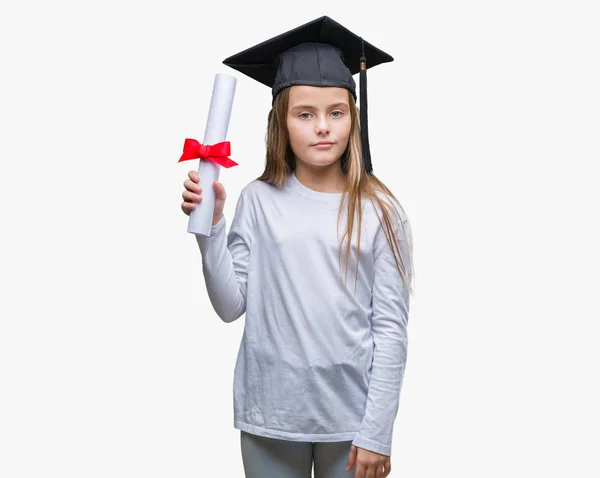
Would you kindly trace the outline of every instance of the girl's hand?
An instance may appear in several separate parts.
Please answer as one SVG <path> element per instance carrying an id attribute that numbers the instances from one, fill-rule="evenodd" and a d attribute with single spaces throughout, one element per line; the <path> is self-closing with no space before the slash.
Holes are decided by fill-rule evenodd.
<path id="1" fill-rule="evenodd" d="M 189 178 L 184 181 L 185 190 L 182 195 L 184 201 L 181 205 L 181 208 L 186 215 L 190 215 L 191 211 L 195 209 L 196 205 L 195 203 L 199 203 L 204 198 L 201 196 L 202 188 L 203 187 L 199 186 L 200 178 L 196 171 L 190 171 L 188 174 Z M 215 225 L 223 216 L 224 206 L 226 198 L 226 192 L 224 187 L 222 184 L 215 180 L 213 184 L 213 188 L 215 191 L 215 205 L 213 215 L 212 225 Z"/>
<path id="2" fill-rule="evenodd" d="M 350 471 L 356 463 L 355 478 L 386 478 L 391 471 L 391 459 L 389 456 L 383 455 L 352 445 L 347 466 L 346 471 Z"/>

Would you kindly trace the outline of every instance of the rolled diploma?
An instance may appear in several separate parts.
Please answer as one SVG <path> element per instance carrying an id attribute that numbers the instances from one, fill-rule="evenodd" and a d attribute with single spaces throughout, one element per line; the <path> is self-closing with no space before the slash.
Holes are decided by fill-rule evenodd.
<path id="1" fill-rule="evenodd" d="M 204 138 L 203 144 L 210 145 L 225 141 L 227 133 L 236 85 L 236 78 L 226 74 L 217 74 L 215 78 Z M 193 234 L 209 236 L 211 227 L 215 204 L 215 194 L 213 182 L 219 178 L 221 166 L 211 161 L 200 160 L 198 170 L 200 181 L 202 201 L 196 204 L 195 209 L 191 211 L 187 231 Z"/>

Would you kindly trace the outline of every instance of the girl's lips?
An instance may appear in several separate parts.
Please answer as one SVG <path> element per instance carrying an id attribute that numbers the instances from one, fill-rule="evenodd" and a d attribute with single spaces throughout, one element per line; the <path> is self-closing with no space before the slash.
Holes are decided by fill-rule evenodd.
<path id="1" fill-rule="evenodd" d="M 333 146 L 335 144 L 331 142 L 321 142 L 314 145 L 313 146 L 319 149 L 327 149 Z"/>

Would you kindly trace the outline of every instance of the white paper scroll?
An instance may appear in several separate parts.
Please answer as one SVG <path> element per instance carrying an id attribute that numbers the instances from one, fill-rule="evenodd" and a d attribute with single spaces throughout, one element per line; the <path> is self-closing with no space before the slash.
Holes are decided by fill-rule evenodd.
<path id="1" fill-rule="evenodd" d="M 226 140 L 227 133 L 236 85 L 236 78 L 226 74 L 217 74 L 215 78 L 203 144 L 212 145 Z M 194 234 L 208 236 L 211 229 L 215 203 L 215 193 L 213 185 L 214 181 L 219 179 L 221 166 L 210 161 L 200 160 L 198 170 L 200 181 L 202 201 L 196 204 L 195 209 L 191 211 L 187 231 Z"/>

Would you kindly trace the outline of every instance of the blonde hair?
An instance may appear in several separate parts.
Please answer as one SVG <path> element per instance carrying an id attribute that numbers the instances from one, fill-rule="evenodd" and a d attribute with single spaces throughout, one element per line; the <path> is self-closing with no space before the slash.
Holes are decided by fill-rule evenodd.
<path id="1" fill-rule="evenodd" d="M 399 202 L 390 190 L 373 174 L 367 174 L 362 158 L 359 117 L 358 110 L 353 96 L 348 92 L 351 117 L 351 127 L 348 145 L 340 161 L 342 170 L 347 177 L 338 214 L 338 228 L 346 197 L 348 200 L 346 231 L 340 240 L 340 256 L 344 239 L 347 238 L 346 248 L 346 279 L 354 226 L 355 214 L 358 222 L 357 235 L 357 266 L 360 256 L 360 235 L 363 209 L 362 198 L 368 198 L 374 206 L 387 241 L 392 251 L 396 265 L 407 291 L 411 294 L 413 290 L 411 286 L 412 278 L 412 240 L 408 240 L 402 219 L 398 221 L 401 226 L 404 237 L 407 241 L 409 264 L 405 264 L 401 254 L 398 238 L 394 230 L 395 226 L 392 217 L 392 212 L 400 219 L 400 213 L 394 205 L 383 198 L 393 199 L 403 211 Z M 290 88 L 288 86 L 278 94 L 269 113 L 266 140 L 266 165 L 263 173 L 256 180 L 263 181 L 277 188 L 282 188 L 296 167 L 294 154 L 291 148 L 287 126 L 287 118 Z M 355 273 L 358 277 L 358 266 Z M 406 267 L 410 268 L 410 275 Z"/>

